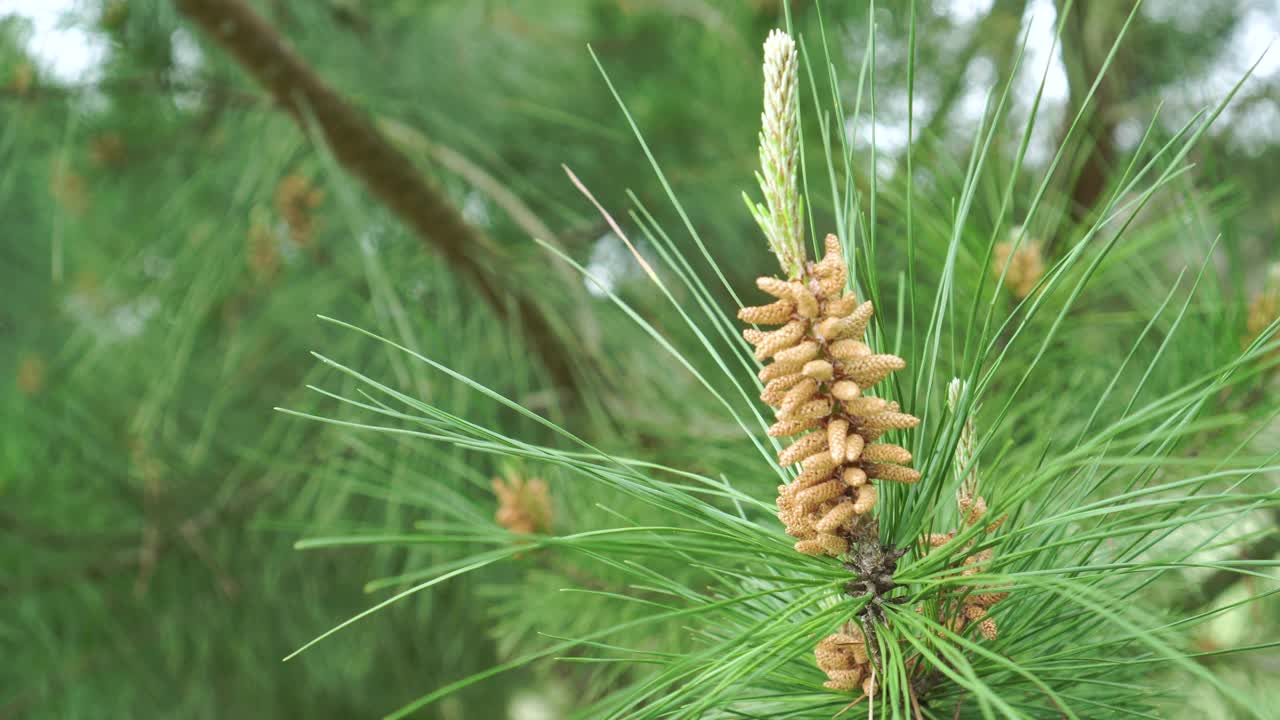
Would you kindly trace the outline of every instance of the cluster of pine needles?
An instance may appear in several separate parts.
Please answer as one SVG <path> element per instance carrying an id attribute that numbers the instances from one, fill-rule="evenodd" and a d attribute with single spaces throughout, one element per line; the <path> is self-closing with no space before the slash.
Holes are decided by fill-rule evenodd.
<path id="1" fill-rule="evenodd" d="M 752 325 L 741 337 L 676 241 L 643 205 L 631 217 L 663 262 L 648 273 L 694 339 L 697 363 L 611 290 L 607 295 L 733 419 L 749 451 L 715 454 L 716 472 L 704 473 L 607 451 L 509 398 L 390 339 L 351 327 L 550 432 L 557 442 L 538 445 L 474 423 L 331 359 L 324 362 L 359 387 L 359 398 L 332 392 L 347 408 L 381 420 L 313 419 L 441 442 L 474 454 L 540 466 L 545 482 L 514 475 L 494 482 L 494 523 L 477 522 L 476 501 L 443 500 L 406 536 L 317 538 L 306 545 L 428 543 L 474 550 L 454 562 L 386 580 L 400 592 L 320 636 L 309 645 L 392 603 L 455 577 L 514 560 L 555 577 L 544 603 L 530 602 L 535 575 L 502 586 L 506 621 L 554 603 L 527 638 L 489 671 L 437 688 L 392 715 L 402 718 L 466 686 L 552 657 L 610 669 L 581 686 L 579 718 L 830 717 L 861 703 L 872 717 L 1153 717 L 1161 699 L 1145 679 L 1157 670 L 1196 676 L 1256 718 L 1267 712 L 1208 671 L 1188 648 L 1187 632 L 1234 607 L 1205 607 L 1182 617 L 1143 609 L 1149 587 L 1197 567 L 1259 575 L 1266 562 L 1203 559 L 1232 522 L 1280 503 L 1276 490 L 1256 490 L 1253 481 L 1277 469 L 1274 452 L 1258 454 L 1254 443 L 1278 409 L 1265 403 L 1218 409 L 1232 385 L 1267 382 L 1276 321 L 1254 334 L 1243 352 L 1207 363 L 1192 375 L 1167 367 L 1168 350 L 1202 315 L 1190 311 L 1208 260 L 1177 311 L 1177 285 L 1135 330 L 1131 347 L 1078 369 L 1052 365 L 1078 337 L 1098 342 L 1097 329 L 1078 315 L 1080 297 L 1110 298 L 1132 269 L 1108 256 L 1144 204 L 1186 170 L 1183 161 L 1207 125 L 1189 126 L 1162 145 L 1143 147 L 1093 225 L 1057 258 L 1020 230 L 1008 245 L 998 223 L 984 239 L 965 233 L 977 186 L 997 172 L 984 163 L 1006 111 L 1007 85 L 979 134 L 949 227 L 933 239 L 941 267 L 908 269 L 897 286 L 877 280 L 877 188 L 866 198 L 853 183 L 850 148 L 825 146 L 835 220 L 817 261 L 807 260 L 804 212 L 814 213 L 800 133 L 800 48 L 781 30 L 766 41 L 759 179 L 764 203 L 747 202 L 783 272 L 756 284 L 773 302 L 739 309 L 738 318 Z M 1213 528 L 1211 538 L 1187 543 L 1176 534 L 1193 522 Z M 906 264 L 917 262 L 908 176 Z M 999 206 L 1004 223 L 1016 183 L 1009 181 Z M 830 126 L 813 81 L 818 124 Z M 894 307 L 890 322 L 877 324 L 876 307 Z M 977 434 L 978 397 L 989 420 Z M 1217 654 L 1275 647 L 1265 642 Z M 1026 153 L 1027 126 L 1013 173 Z M 775 413 L 766 420 L 754 396 Z"/>

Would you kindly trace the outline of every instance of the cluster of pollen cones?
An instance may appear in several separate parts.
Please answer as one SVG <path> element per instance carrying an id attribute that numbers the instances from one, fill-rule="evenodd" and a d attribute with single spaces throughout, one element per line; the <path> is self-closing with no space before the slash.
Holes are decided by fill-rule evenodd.
<path id="1" fill-rule="evenodd" d="M 823 686 L 836 691 L 847 692 L 861 688 L 864 694 L 869 697 L 875 695 L 877 689 L 871 661 L 867 652 L 865 635 L 855 622 L 849 622 L 839 632 L 826 637 L 818 643 L 815 649 L 815 656 L 819 667 L 829 678 Z"/>
<path id="2" fill-rule="evenodd" d="M 510 474 L 506 479 L 492 478 L 492 487 L 498 500 L 498 508 L 495 514 L 495 522 L 509 531 L 519 534 L 531 534 L 548 532 L 552 526 L 553 514 L 550 494 L 546 482 L 538 478 L 527 479 L 515 474 Z"/>
<path id="3" fill-rule="evenodd" d="M 796 439 L 778 454 L 782 466 L 801 465 L 801 471 L 794 481 L 779 488 L 778 509 L 788 534 L 796 538 L 795 550 L 807 554 L 842 555 L 877 501 L 877 492 L 870 479 L 914 483 L 921 475 L 907 466 L 913 457 L 904 447 L 875 441 L 888 430 L 916 427 L 918 418 L 900 411 L 898 405 L 863 393 L 906 365 L 898 356 L 873 353 L 863 339 L 874 310 L 871 301 L 859 303 L 853 292 L 845 292 L 847 268 L 838 238 L 828 234 L 823 260 L 807 263 L 800 278 L 789 281 L 770 277 L 759 278 L 757 287 L 778 299 L 769 305 L 741 309 L 739 319 L 752 324 L 782 326 L 769 332 L 748 328 L 743 334 L 754 347 L 757 360 L 770 361 L 758 375 L 766 385 L 760 399 L 776 410 L 777 421 L 769 430 L 770 436 Z"/>
<path id="4" fill-rule="evenodd" d="M 841 692 L 861 691 L 868 697 L 875 695 L 877 688 L 873 673 L 874 666 L 868 652 L 866 636 L 856 622 L 850 620 L 837 632 L 822 639 L 814 649 L 818 666 L 828 677 L 824 687 Z M 943 602 L 942 622 L 951 632 L 960 633 L 976 622 L 980 632 L 988 641 L 997 639 L 996 620 L 987 616 L 988 610 L 1007 596 L 1008 592 L 995 592 L 988 588 L 966 585 L 953 590 L 955 601 Z M 958 501 L 965 526 L 976 526 L 988 511 L 984 498 L 964 495 Z M 993 550 L 988 549 L 966 555 L 959 575 L 969 577 L 981 571 L 993 559 Z M 927 538 L 930 548 L 942 547 L 957 536 L 954 531 L 946 534 L 932 534 Z M 1003 517 L 984 527 L 984 533 L 992 533 L 1005 521 Z M 917 607 L 917 612 L 924 612 L 924 607 Z"/>
<path id="5" fill-rule="evenodd" d="M 988 640 L 996 640 L 998 627 L 994 619 L 987 617 L 988 609 L 1007 596 L 1008 592 L 992 592 L 987 589 L 971 586 L 961 586 L 955 591 L 958 601 L 944 610 L 945 625 L 953 632 L 960 633 L 973 622 L 978 622 L 981 634 Z M 959 500 L 961 515 L 966 526 L 976 525 L 985 515 L 988 509 L 985 500 L 980 496 L 974 497 L 962 496 Z M 962 577 L 969 577 L 981 571 L 993 558 L 993 550 L 987 549 L 966 555 L 963 564 L 965 568 L 959 572 Z M 930 548 L 938 548 L 949 542 L 958 534 L 954 531 L 946 534 L 932 534 L 927 538 Z M 1006 519 L 1002 517 L 990 523 L 983 530 L 984 534 L 994 532 Z"/>

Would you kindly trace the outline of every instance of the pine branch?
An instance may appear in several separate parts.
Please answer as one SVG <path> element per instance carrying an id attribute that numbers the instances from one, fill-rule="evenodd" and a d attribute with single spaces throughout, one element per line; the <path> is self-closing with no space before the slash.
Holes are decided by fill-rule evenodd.
<path id="1" fill-rule="evenodd" d="M 41 591 L 65 587 L 78 582 L 101 582 L 118 579 L 122 572 L 152 563 L 148 573 L 153 572 L 159 556 L 182 541 L 207 564 L 226 593 L 233 596 L 236 583 L 217 566 L 202 537 L 205 532 L 223 526 L 252 512 L 282 485 L 280 479 L 270 480 L 264 479 L 258 483 L 244 486 L 225 500 L 209 504 L 179 522 L 149 525 L 144 531 L 108 535 L 95 533 L 77 536 L 69 533 L 54 533 L 16 524 L 0 514 L 0 526 L 10 530 L 28 542 L 44 540 L 49 546 L 70 549 L 96 546 L 100 550 L 107 546 L 109 552 L 101 552 L 89 562 L 66 571 L 23 578 L 21 584 L 0 579 L 0 595 L 16 593 L 20 591 Z"/>
<path id="2" fill-rule="evenodd" d="M 212 39 L 235 58 L 305 130 L 313 120 L 340 164 L 364 182 L 369 191 L 418 233 L 427 245 L 442 254 L 453 269 L 474 287 L 500 316 L 521 326 L 528 341 L 557 386 L 573 397 L 579 381 L 570 360 L 572 356 L 530 295 L 521 293 L 491 269 L 511 267 L 501 249 L 489 238 L 469 225 L 441 193 L 430 187 L 411 161 L 393 146 L 371 122 L 327 85 L 264 19 L 241 0 L 173 0 L 178 9 L 207 32 Z"/>

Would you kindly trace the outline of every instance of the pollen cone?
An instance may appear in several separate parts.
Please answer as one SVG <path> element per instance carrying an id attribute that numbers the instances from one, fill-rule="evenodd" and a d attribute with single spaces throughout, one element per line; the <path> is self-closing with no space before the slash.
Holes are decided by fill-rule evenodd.
<path id="1" fill-rule="evenodd" d="M 826 637 L 818 643 L 815 649 L 815 656 L 818 666 L 829 678 L 823 685 L 829 689 L 841 692 L 848 692 L 860 689 L 868 696 L 874 695 L 876 690 L 872 672 L 872 667 L 866 647 L 866 639 L 860 628 L 854 623 L 850 622 L 843 627 L 841 631 Z"/>
<path id="2" fill-rule="evenodd" d="M 495 522 L 513 533 L 522 534 L 544 533 L 550 530 L 553 519 L 550 494 L 546 483 L 538 478 L 527 479 L 515 474 L 511 474 L 505 479 L 493 478 L 492 485 L 494 493 L 498 500 L 498 508 L 495 514 Z"/>
<path id="3" fill-rule="evenodd" d="M 908 467 L 912 453 L 899 446 L 877 441 L 885 432 L 915 427 L 920 421 L 893 404 L 865 393 L 906 365 L 895 355 L 876 354 L 864 340 L 874 309 L 869 301 L 859 303 L 853 293 L 845 291 L 847 267 L 838 237 L 828 235 L 823 259 L 806 263 L 798 279 L 760 278 L 757 286 L 774 299 L 769 304 L 741 309 L 738 318 L 754 324 L 778 326 L 775 330 L 746 329 L 743 336 L 756 348 L 756 357 L 767 363 L 759 376 L 767 385 L 760 398 L 776 410 L 777 422 L 769 429 L 770 436 L 790 438 L 790 445 L 781 451 L 778 462 L 785 466 L 800 464 L 801 472 L 791 484 L 780 487 L 778 502 L 779 516 L 800 553 L 838 555 L 846 552 L 857 528 L 868 520 L 879 494 L 867 480 L 914 483 L 920 474 Z M 855 682 L 843 676 L 842 682 Z"/>

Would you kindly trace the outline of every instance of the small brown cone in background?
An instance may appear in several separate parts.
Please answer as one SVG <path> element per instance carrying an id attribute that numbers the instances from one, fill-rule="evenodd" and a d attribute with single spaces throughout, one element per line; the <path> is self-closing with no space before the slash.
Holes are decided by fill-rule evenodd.
<path id="1" fill-rule="evenodd" d="M 34 66 L 29 62 L 24 61 L 16 65 L 13 69 L 9 81 L 9 86 L 18 97 L 26 96 L 31 90 L 36 82 L 36 74 Z"/>
<path id="2" fill-rule="evenodd" d="M 285 221 L 289 228 L 291 240 L 300 247 L 309 246 L 314 238 L 315 222 L 313 214 L 323 201 L 324 193 L 313 185 L 305 176 L 297 173 L 291 173 L 280 180 L 275 193 L 275 205 L 277 212 Z"/>
<path id="3" fill-rule="evenodd" d="M 548 486 L 543 480 L 536 478 L 526 479 L 514 474 L 509 474 L 506 479 L 492 478 L 492 486 L 494 493 L 498 500 L 498 506 L 495 516 L 495 522 L 513 533 L 524 534 L 533 534 L 549 532 L 552 526 L 553 516 Z"/>
<path id="4" fill-rule="evenodd" d="M 45 364 L 39 355 L 29 354 L 22 358 L 18 365 L 15 378 L 17 387 L 24 395 L 33 396 L 37 394 L 43 389 L 45 382 Z"/>
<path id="5" fill-rule="evenodd" d="M 829 689 L 841 692 L 850 692 L 861 689 L 866 696 L 875 695 L 876 687 L 873 678 L 873 669 L 866 645 L 866 639 L 860 627 L 852 621 L 844 625 L 840 631 L 821 640 L 815 647 L 815 658 L 820 669 L 827 675 L 828 679 L 823 685 Z"/>
<path id="6" fill-rule="evenodd" d="M 100 27 L 105 30 L 115 30 L 120 28 L 128 21 L 130 12 L 127 0 L 110 0 L 104 7 L 99 21 Z"/>
<path id="7" fill-rule="evenodd" d="M 1270 269 L 1263 288 L 1253 295 L 1248 306 L 1246 321 L 1246 334 L 1242 339 L 1242 347 L 1250 344 L 1257 338 L 1274 322 L 1280 317 L 1280 264 L 1275 264 Z"/>
<path id="8" fill-rule="evenodd" d="M 52 175 L 50 181 L 50 193 L 58 204 L 66 210 L 76 215 L 82 215 L 87 211 L 90 201 L 90 196 L 84 178 L 61 161 L 54 163 Z"/>
<path id="9" fill-rule="evenodd" d="M 1015 251 L 1013 241 L 1001 242 L 995 246 L 991 270 L 994 277 L 998 280 L 1008 267 L 1007 274 L 1004 274 L 1004 285 L 1014 297 L 1020 300 L 1029 296 L 1045 272 L 1042 246 L 1039 241 L 1025 238 Z"/>
<path id="10" fill-rule="evenodd" d="M 824 258 L 818 263 L 806 262 L 799 279 L 759 278 L 757 287 L 777 300 L 771 304 L 741 309 L 739 318 L 750 323 L 780 326 L 776 331 L 744 330 L 744 336 L 756 349 L 756 358 L 770 362 L 759 374 L 766 387 L 760 398 L 776 410 L 777 422 L 768 430 L 771 437 L 794 437 L 778 456 L 782 466 L 800 464 L 802 471 L 791 484 L 780 487 L 777 505 L 787 533 L 796 538 L 795 549 L 804 554 L 841 556 L 871 513 L 878 494 L 866 479 L 910 483 L 919 479 L 919 472 L 904 466 L 912 460 L 906 448 L 876 441 L 885 432 L 915 427 L 920 420 L 901 411 L 897 404 L 864 394 L 906 364 L 900 357 L 874 353 L 863 340 L 874 310 L 870 302 L 859 303 L 853 293 L 846 293 L 847 267 L 838 237 L 827 235 Z"/>
<path id="11" fill-rule="evenodd" d="M 1007 596 L 1008 592 L 991 592 L 982 587 L 965 585 L 950 592 L 962 600 L 958 602 L 944 602 L 942 610 L 945 616 L 940 619 L 946 627 L 957 633 L 976 622 L 983 637 L 988 640 L 995 640 L 998 635 L 998 628 L 994 619 L 987 617 L 988 609 Z M 965 525 L 970 527 L 980 524 L 987 512 L 987 504 L 981 496 L 971 496 L 962 492 L 958 499 L 961 517 Z M 960 575 L 967 577 L 983 571 L 994 557 L 994 550 L 988 549 L 964 556 L 963 565 Z M 931 548 L 941 547 L 956 537 L 957 531 L 945 534 L 933 534 L 928 536 L 927 543 Z M 984 534 L 993 532 L 1003 524 L 1006 518 L 1002 517 L 988 523 L 983 529 Z M 966 546 L 966 553 L 976 540 Z"/>
<path id="12" fill-rule="evenodd" d="M 90 148 L 90 156 L 95 165 L 102 168 L 110 168 L 119 166 L 126 159 L 126 150 L 123 138 L 118 132 L 110 131 L 100 134 L 92 140 Z"/>
<path id="13" fill-rule="evenodd" d="M 281 255 L 275 233 L 263 213 L 255 213 L 247 234 L 247 251 L 248 265 L 256 280 L 262 284 L 270 283 L 277 275 L 281 265 Z"/>

